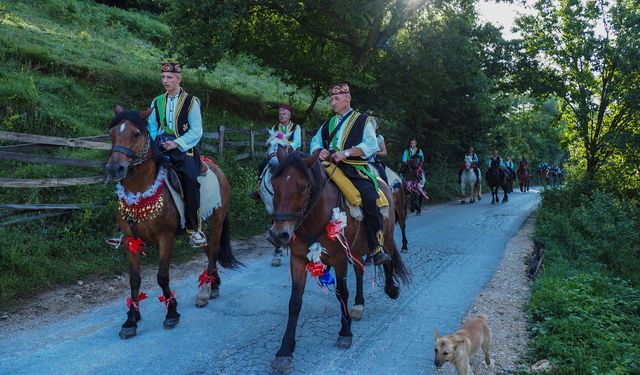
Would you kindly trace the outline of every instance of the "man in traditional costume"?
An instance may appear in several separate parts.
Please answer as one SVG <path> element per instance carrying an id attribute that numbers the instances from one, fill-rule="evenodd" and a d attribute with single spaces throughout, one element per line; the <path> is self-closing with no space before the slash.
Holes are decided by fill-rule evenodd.
<path id="1" fill-rule="evenodd" d="M 474 151 L 474 147 L 470 145 L 468 154 L 467 154 L 470 158 L 472 163 L 471 166 L 476 176 L 476 179 L 479 179 L 479 160 L 477 155 Z M 459 169 L 459 173 L 458 180 L 459 182 L 461 178 L 461 175 L 465 167 L 465 166 L 463 163 Z"/>
<path id="2" fill-rule="evenodd" d="M 161 77 L 165 92 L 154 99 L 151 104 L 152 111 L 148 119 L 148 129 L 151 137 L 159 147 L 161 151 L 167 150 L 166 156 L 178 174 L 183 187 L 185 206 L 185 228 L 190 237 L 190 244 L 197 248 L 207 246 L 207 239 L 202 230 L 199 212 L 200 204 L 200 185 L 197 179 L 199 175 L 200 165 L 199 153 L 196 147 L 201 139 L 203 131 L 199 99 L 183 90 L 180 85 L 182 77 L 180 65 L 174 62 L 162 63 L 161 70 Z"/>
<path id="3" fill-rule="evenodd" d="M 335 115 L 323 123 L 312 139 L 310 147 L 310 153 L 319 152 L 320 161 L 333 161 L 352 182 L 361 195 L 368 244 L 373 257 L 374 264 L 379 265 L 392 261 L 384 248 L 383 218 L 379 208 L 376 203 L 378 197 L 377 180 L 369 165 L 367 160 L 379 150 L 373 121 L 368 115 L 354 111 L 351 107 L 351 95 L 349 85 L 345 83 L 337 83 L 330 87 L 331 102 Z"/>

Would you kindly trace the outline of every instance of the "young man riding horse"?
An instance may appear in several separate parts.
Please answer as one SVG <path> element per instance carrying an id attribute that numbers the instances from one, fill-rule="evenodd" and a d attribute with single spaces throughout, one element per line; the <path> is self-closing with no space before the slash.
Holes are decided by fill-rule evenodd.
<path id="1" fill-rule="evenodd" d="M 332 160 L 352 182 L 361 195 L 364 220 L 369 248 L 372 252 L 374 264 L 378 265 L 390 262 L 391 258 L 384 249 L 383 217 L 376 203 L 378 197 L 377 184 L 375 176 L 369 167 L 367 159 L 379 150 L 373 122 L 369 116 L 354 111 L 351 107 L 351 98 L 350 89 L 347 83 L 338 83 L 331 86 L 331 102 L 335 115 L 325 122 L 316 133 L 311 142 L 310 153 L 320 149 L 319 159 L 323 161 Z"/>
<path id="2" fill-rule="evenodd" d="M 468 154 L 467 154 L 470 158 L 472 163 L 471 167 L 476 175 L 476 179 L 478 180 L 480 179 L 478 165 L 479 167 L 479 160 L 477 155 L 474 151 L 474 147 L 470 145 Z M 465 164 L 462 164 L 459 169 L 459 176 L 458 181 L 462 180 L 461 179 L 462 172 L 463 172 L 465 168 Z"/>
<path id="3" fill-rule="evenodd" d="M 200 100 L 182 89 L 180 85 L 182 78 L 180 64 L 170 62 L 162 64 L 161 75 L 162 83 L 166 92 L 155 98 L 151 104 L 152 111 L 147 121 L 148 129 L 151 137 L 162 151 L 167 151 L 168 158 L 179 177 L 184 191 L 186 232 L 190 234 L 190 244 L 194 247 L 198 248 L 207 246 L 207 239 L 201 228 L 201 222 L 199 218 L 200 198 L 200 185 L 197 179 L 200 173 L 200 160 L 199 153 L 196 147 L 202 137 L 202 120 L 200 110 Z"/>

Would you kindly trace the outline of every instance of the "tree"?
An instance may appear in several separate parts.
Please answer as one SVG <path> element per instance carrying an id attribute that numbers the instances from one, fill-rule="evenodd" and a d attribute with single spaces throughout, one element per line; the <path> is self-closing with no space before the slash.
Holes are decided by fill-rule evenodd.
<path id="1" fill-rule="evenodd" d="M 623 135 L 633 131 L 633 126 L 638 123 L 638 112 L 640 106 L 640 6 L 633 0 L 537 0 L 534 6 L 537 14 L 518 18 L 517 25 L 523 35 L 521 62 L 518 73 L 522 81 L 536 95 L 543 97 L 554 96 L 560 99 L 562 119 L 567 123 L 567 135 L 570 141 L 578 144 L 577 152 L 583 153 L 586 175 L 592 180 L 605 161 L 619 149 L 616 139 L 635 139 Z"/>
<path id="2" fill-rule="evenodd" d="M 286 81 L 302 87 L 313 87 L 314 97 L 308 108 L 304 118 L 312 111 L 319 96 L 330 83 L 340 80 L 347 80 L 360 87 L 369 87 L 374 79 L 364 69 L 378 56 L 376 52 L 385 47 L 400 30 L 418 17 L 426 1 L 382 0 L 367 1 L 363 0 L 337 1 L 331 2 L 316 0 L 302 2 L 287 0 L 220 0 L 216 1 L 176 0 L 171 3 L 171 8 L 165 15 L 172 27 L 178 51 L 190 65 L 212 67 L 227 53 L 246 53 L 256 56 L 265 65 L 273 68 Z"/>

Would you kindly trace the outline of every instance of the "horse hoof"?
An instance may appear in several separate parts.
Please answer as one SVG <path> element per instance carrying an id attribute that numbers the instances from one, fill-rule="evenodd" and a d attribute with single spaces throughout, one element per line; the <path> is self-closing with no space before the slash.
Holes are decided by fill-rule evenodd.
<path id="1" fill-rule="evenodd" d="M 479 195 L 477 199 L 479 202 L 481 199 L 481 198 Z"/>
<path id="2" fill-rule="evenodd" d="M 293 369 L 293 359 L 290 355 L 285 357 L 277 357 L 272 361 L 271 368 L 274 370 L 281 372 L 285 372 L 290 370 Z"/>
<path id="3" fill-rule="evenodd" d="M 463 200 L 462 199 L 460 203 L 462 204 L 465 204 L 465 201 Z"/>
<path id="4" fill-rule="evenodd" d="M 166 329 L 171 329 L 175 327 L 179 322 L 180 318 L 178 317 L 174 318 L 166 318 L 163 323 L 163 327 Z"/>
<path id="5" fill-rule="evenodd" d="M 132 327 L 124 328 L 124 326 L 120 331 L 119 333 L 119 337 L 122 339 L 128 339 L 132 337 L 136 336 L 137 332 L 137 328 L 136 327 Z"/>
<path id="6" fill-rule="evenodd" d="M 273 267 L 277 267 L 281 266 L 281 262 L 282 262 L 280 257 L 274 257 L 273 259 L 272 257 L 271 266 Z"/>
<path id="7" fill-rule="evenodd" d="M 400 288 L 394 285 L 393 286 L 385 287 L 385 293 L 390 297 L 388 298 L 394 299 L 394 300 L 398 298 L 400 293 Z"/>
<path id="8" fill-rule="evenodd" d="M 196 299 L 195 306 L 199 308 L 205 307 L 208 303 L 209 299 L 208 297 L 204 298 L 197 297 Z"/>
<path id="9" fill-rule="evenodd" d="M 362 318 L 364 307 L 364 305 L 354 305 L 350 311 L 350 315 L 353 320 L 359 320 Z"/>
<path id="10" fill-rule="evenodd" d="M 347 349 L 351 347 L 352 343 L 352 336 L 338 336 L 338 338 L 336 344 L 337 347 L 343 349 Z"/>
<path id="11" fill-rule="evenodd" d="M 209 298 L 210 300 L 213 299 L 217 298 L 219 295 L 219 289 L 217 286 L 216 288 L 212 288 L 210 293 Z"/>
<path id="12" fill-rule="evenodd" d="M 471 204 L 475 203 L 475 200 L 471 200 L 470 203 Z"/>
<path id="13" fill-rule="evenodd" d="M 406 247 L 404 247 L 401 249 L 401 253 L 406 253 L 408 252 L 408 248 Z"/>
<path id="14" fill-rule="evenodd" d="M 199 289 L 196 298 L 195 306 L 199 308 L 204 307 L 208 304 L 209 297 L 211 290 L 211 285 L 209 284 L 203 284 Z"/>

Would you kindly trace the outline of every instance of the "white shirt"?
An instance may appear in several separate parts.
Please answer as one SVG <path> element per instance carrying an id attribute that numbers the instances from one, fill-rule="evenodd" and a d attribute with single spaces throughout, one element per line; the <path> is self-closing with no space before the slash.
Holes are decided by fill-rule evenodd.
<path id="1" fill-rule="evenodd" d="M 368 118 L 364 128 L 362 142 L 355 146 L 361 150 L 365 155 L 360 157 L 366 160 L 380 150 L 376 137 L 375 128 L 371 117 Z M 310 152 L 312 153 L 317 150 L 323 148 L 322 141 L 322 126 L 311 139 Z M 337 143 L 339 148 L 342 143 L 345 128 L 344 124 L 340 128 L 335 136 L 339 140 Z M 344 116 L 346 118 L 345 123 L 353 113 L 353 111 L 350 107 Z M 343 116 L 340 115 L 336 115 L 336 127 L 342 120 Z M 342 151 L 333 149 L 333 142 L 330 142 L 330 151 Z"/>

